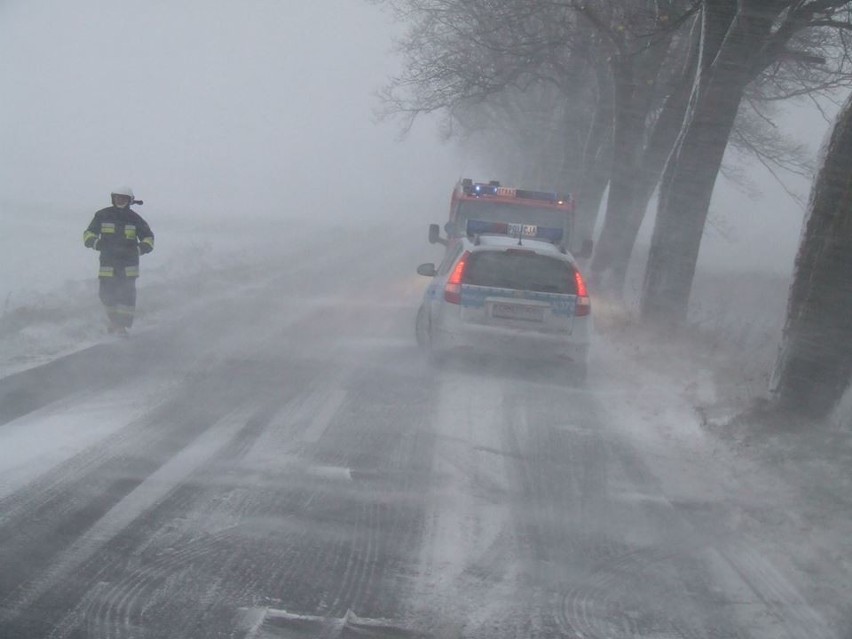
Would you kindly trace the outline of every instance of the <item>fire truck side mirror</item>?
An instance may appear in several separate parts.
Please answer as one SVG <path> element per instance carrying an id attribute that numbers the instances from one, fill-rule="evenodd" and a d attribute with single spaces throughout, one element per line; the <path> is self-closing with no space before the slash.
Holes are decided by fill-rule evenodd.
<path id="1" fill-rule="evenodd" d="M 438 224 L 429 224 L 429 243 L 434 244 L 439 243 L 446 244 L 446 240 L 440 237 L 440 228 Z"/>
<path id="2" fill-rule="evenodd" d="M 593 253 L 594 246 L 594 242 L 590 239 L 585 239 L 582 243 L 581 247 L 576 257 L 583 259 L 587 259 L 591 257 Z"/>

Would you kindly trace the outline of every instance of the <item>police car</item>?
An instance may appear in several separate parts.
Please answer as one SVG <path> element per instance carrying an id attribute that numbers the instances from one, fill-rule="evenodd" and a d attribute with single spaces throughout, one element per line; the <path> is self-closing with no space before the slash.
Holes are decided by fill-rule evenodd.
<path id="1" fill-rule="evenodd" d="M 449 244 L 444 260 L 437 268 L 433 263 L 421 264 L 417 270 L 420 275 L 434 277 L 425 293 L 416 321 L 417 343 L 436 354 L 475 350 L 528 359 L 545 359 L 571 362 L 570 371 L 575 379 L 585 379 L 591 317 L 591 304 L 585 283 L 573 257 L 559 245 L 563 230 L 528 225 L 470 220 L 467 224 L 467 235 Z"/>

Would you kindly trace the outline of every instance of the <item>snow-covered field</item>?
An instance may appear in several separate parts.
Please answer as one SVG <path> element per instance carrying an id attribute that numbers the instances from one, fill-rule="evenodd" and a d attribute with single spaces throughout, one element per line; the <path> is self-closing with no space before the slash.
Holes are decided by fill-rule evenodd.
<path id="1" fill-rule="evenodd" d="M 0 317 L 0 376 L 89 345 L 104 337 L 105 319 L 98 297 L 97 254 L 82 247 L 82 231 L 88 223 L 90 213 L 75 216 L 41 207 L 36 211 L 28 211 L 19 219 L 20 211 L 6 207 L 2 212 L 6 221 L 15 216 L 15 223 L 5 225 L 9 231 L 0 235 L 0 251 L 4 257 L 0 287 L 3 305 Z M 162 310 L 174 312 L 203 292 L 228 287 L 227 274 L 246 262 L 246 241 L 240 242 L 239 229 L 207 229 L 201 237 L 190 225 L 168 224 L 150 220 L 158 237 L 156 251 L 142 259 L 142 277 L 139 282 L 139 311 L 137 328 L 142 330 L 158 319 Z M 26 242 L 27 250 L 21 250 L 22 241 Z"/>
<path id="2" fill-rule="evenodd" d="M 51 207 L 0 203 L 0 216 L 4 231 L 0 236 L 0 378 L 91 345 L 105 339 L 106 320 L 98 298 L 97 253 L 82 246 L 82 234 L 94 211 L 69 211 Z M 246 216 L 219 216 L 211 221 L 200 215 L 170 217 L 142 207 L 137 208 L 151 225 L 156 236 L 156 251 L 142 258 L 134 332 L 144 331 L 157 323 L 183 315 L 193 303 L 203 303 L 273 274 L 264 270 L 267 262 L 291 254 L 293 260 L 304 259 L 308 250 L 315 250 L 341 238 L 356 239 L 374 232 L 369 223 L 356 227 L 345 221 L 333 227 L 329 222 L 296 223 L 289 219 L 259 219 Z"/>

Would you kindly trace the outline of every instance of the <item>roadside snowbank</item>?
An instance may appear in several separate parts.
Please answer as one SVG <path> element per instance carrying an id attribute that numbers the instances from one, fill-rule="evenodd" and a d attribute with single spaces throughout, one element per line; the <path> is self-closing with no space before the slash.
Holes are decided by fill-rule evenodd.
<path id="1" fill-rule="evenodd" d="M 697 282 L 690 328 L 679 336 L 663 336 L 640 327 L 632 313 L 598 304 L 596 318 L 599 331 L 589 385 L 621 392 L 617 401 L 606 402 L 614 424 L 619 424 L 646 455 L 670 501 L 695 511 L 698 521 L 706 515 L 706 527 L 759 552 L 783 573 L 764 586 L 786 592 L 779 610 L 784 616 L 804 604 L 784 580 L 791 580 L 838 634 L 848 631 L 848 601 L 852 600 L 852 439 L 850 435 L 852 394 L 848 395 L 832 420 L 820 424 L 768 417 L 762 409 L 769 398 L 768 388 L 783 324 L 787 281 L 767 275 L 704 275 Z M 730 502 L 732 508 L 714 513 L 714 500 Z M 787 619 L 789 628 L 805 622 Z M 729 559 L 741 552 L 734 547 Z"/>

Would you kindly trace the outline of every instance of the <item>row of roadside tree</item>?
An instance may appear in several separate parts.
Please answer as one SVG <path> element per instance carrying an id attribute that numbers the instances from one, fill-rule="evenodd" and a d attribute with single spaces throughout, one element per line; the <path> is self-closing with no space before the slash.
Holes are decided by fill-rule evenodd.
<path id="1" fill-rule="evenodd" d="M 532 187 L 574 191 L 580 208 L 575 236 L 578 243 L 591 239 L 604 195 L 608 194 L 590 268 L 599 291 L 621 296 L 640 227 L 656 192 L 657 207 L 641 297 L 641 318 L 667 329 L 685 324 L 692 285 L 713 191 L 728 147 L 752 154 L 774 172 L 808 173 L 808 154 L 789 140 L 773 118 L 777 104 L 794 97 L 833 98 L 852 85 L 852 12 L 850 0 L 372 0 L 391 9 L 407 29 L 397 44 L 404 64 L 381 93 L 384 114 L 403 117 L 408 128 L 420 114 L 441 112 L 447 135 L 459 135 L 488 155 L 506 177 Z M 811 199 L 776 378 L 779 404 L 824 416 L 839 399 L 852 373 L 852 272 L 849 188 L 852 171 L 852 140 L 845 137 L 838 124 Z M 822 268 L 833 274 L 818 296 L 813 283 Z M 814 349 L 817 340 L 845 340 L 843 349 Z M 843 317 L 823 326 L 820 321 L 837 312 Z M 832 208 L 831 221 L 824 220 L 820 209 Z M 838 242 L 826 251 L 826 232 Z M 846 108 L 839 120 L 850 119 Z"/>

